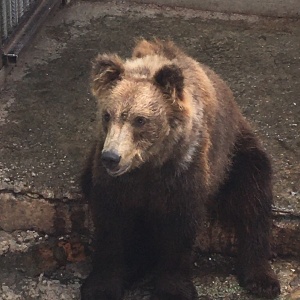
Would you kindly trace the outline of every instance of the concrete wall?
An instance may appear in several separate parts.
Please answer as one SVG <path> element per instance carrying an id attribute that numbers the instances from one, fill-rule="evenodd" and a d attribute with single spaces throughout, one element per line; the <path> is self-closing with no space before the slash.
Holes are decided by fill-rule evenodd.
<path id="1" fill-rule="evenodd" d="M 192 8 L 217 12 L 237 13 L 244 14 L 249 14 L 270 16 L 285 17 L 293 17 L 300 18 L 300 0 L 131 0 L 132 2 L 147 3 L 151 3 L 160 5 L 175 6 L 179 6 L 188 8 Z"/>

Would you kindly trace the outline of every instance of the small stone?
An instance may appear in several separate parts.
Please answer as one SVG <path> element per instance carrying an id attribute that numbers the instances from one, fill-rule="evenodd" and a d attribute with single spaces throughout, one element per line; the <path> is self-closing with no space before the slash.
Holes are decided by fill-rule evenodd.
<path id="1" fill-rule="evenodd" d="M 8 286 L 4 285 L 2 285 L 2 290 L 5 294 L 6 293 L 10 290 Z"/>
<path id="2" fill-rule="evenodd" d="M 294 278 L 293 279 L 290 283 L 291 288 L 292 287 L 295 287 L 300 286 L 300 276 L 297 276 Z"/>

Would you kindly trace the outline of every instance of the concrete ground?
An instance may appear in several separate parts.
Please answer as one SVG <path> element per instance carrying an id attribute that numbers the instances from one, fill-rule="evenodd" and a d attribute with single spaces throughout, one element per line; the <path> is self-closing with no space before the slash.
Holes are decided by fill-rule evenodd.
<path id="1" fill-rule="evenodd" d="M 251 14 L 264 16 L 287 17 L 300 17 L 300 2 L 297 0 L 266 0 L 262 1 L 258 0 L 229 0 L 231 1 L 223 0 L 200 0 L 202 1 L 194 0 L 139 0 L 139 3 L 153 3 L 153 4 L 183 7 L 216 12 L 237 13 L 245 14 L 249 15 Z M 134 0 L 130 0 L 133 2 L 138 2 Z"/>
<path id="2" fill-rule="evenodd" d="M 99 52 L 117 52 L 122 56 L 129 56 L 136 37 L 150 37 L 171 38 L 194 57 L 212 67 L 230 84 L 245 115 L 249 118 L 272 158 L 275 172 L 274 185 L 275 202 L 277 214 L 292 224 L 295 239 L 289 239 L 286 246 L 293 245 L 292 257 L 279 257 L 273 265 L 281 280 L 283 295 L 278 299 L 300 299 L 300 248 L 298 243 L 300 236 L 300 50 L 300 20 L 250 17 L 200 12 L 195 10 L 162 8 L 151 5 L 140 5 L 117 2 L 79 1 L 58 11 L 52 16 L 7 78 L 7 83 L 0 95 L 0 220 L 0 299 L 78 299 L 80 281 L 88 274 L 90 245 L 88 235 L 90 225 L 86 205 L 80 202 L 78 178 L 88 148 L 92 140 L 95 123 L 95 102 L 89 91 L 89 80 L 90 61 Z M 232 259 L 218 255 L 202 255 L 195 264 L 195 280 L 199 293 L 199 299 L 255 299 L 238 287 L 234 274 Z M 151 287 L 145 282 L 142 287 L 128 295 L 128 299 L 147 299 Z M 281 241 L 290 233 L 283 227 Z"/>

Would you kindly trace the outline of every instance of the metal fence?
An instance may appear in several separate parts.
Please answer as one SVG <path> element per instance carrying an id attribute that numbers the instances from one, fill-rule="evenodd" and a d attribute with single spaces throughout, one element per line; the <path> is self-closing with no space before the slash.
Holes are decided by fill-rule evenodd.
<path id="1" fill-rule="evenodd" d="M 14 30 L 18 26 L 22 20 L 25 14 L 31 10 L 39 0 L 0 0 L 0 23 L 1 45 L 5 39 L 6 40 Z"/>

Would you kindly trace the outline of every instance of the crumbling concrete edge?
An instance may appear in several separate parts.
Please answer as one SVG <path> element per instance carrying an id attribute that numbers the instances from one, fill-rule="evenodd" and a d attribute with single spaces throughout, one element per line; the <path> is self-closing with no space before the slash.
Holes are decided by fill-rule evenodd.
<path id="1" fill-rule="evenodd" d="M 300 258 L 300 216 L 291 212 L 282 214 L 277 213 L 282 210 L 274 207 L 272 218 L 273 223 L 272 226 L 272 234 L 271 247 L 274 256 Z M 222 228 L 221 224 L 217 222 L 211 222 L 204 228 L 201 231 L 197 238 L 196 246 L 201 252 L 210 253 L 218 253 L 232 255 L 236 255 L 236 239 L 232 229 L 226 228 Z"/>
<path id="2" fill-rule="evenodd" d="M 82 234 L 88 236 L 93 232 L 93 228 L 89 212 L 88 204 L 79 198 L 69 199 L 46 198 L 41 195 L 27 192 L 14 192 L 7 190 L 2 190 L 0 193 L 1 204 L 0 211 L 0 229 L 8 232 L 12 232 L 16 230 L 31 230 L 57 236 L 71 233 Z M 275 208 L 273 210 L 272 247 L 275 253 L 280 256 L 300 257 L 300 215 L 291 211 Z M 197 237 L 196 246 L 201 252 L 231 254 L 235 254 L 236 250 L 236 241 L 233 232 L 224 228 L 217 222 L 206 223 Z"/>
<path id="3" fill-rule="evenodd" d="M 75 232 L 85 234 L 89 232 L 91 227 L 88 206 L 84 201 L 79 201 L 77 197 L 73 199 L 67 198 L 60 199 L 56 198 L 46 198 L 41 194 L 26 192 L 18 192 L 7 190 L 0 190 L 0 197 L 1 202 L 0 211 L 0 229 L 9 232 L 17 230 L 33 230 L 49 234 L 60 235 Z"/>

